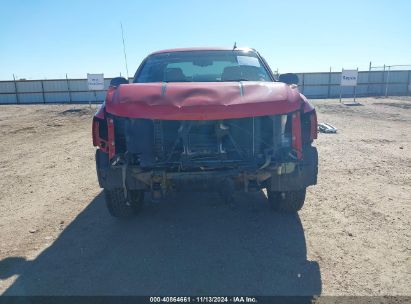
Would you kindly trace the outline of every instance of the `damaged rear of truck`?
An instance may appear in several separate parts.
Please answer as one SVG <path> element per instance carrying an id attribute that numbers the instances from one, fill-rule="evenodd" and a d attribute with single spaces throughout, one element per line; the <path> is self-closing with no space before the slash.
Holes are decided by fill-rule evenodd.
<path id="1" fill-rule="evenodd" d="M 296 212 L 303 207 L 307 187 L 317 183 L 318 162 L 317 149 L 311 145 L 317 136 L 317 120 L 315 110 L 294 84 L 299 80 L 287 73 L 277 81 L 266 62 L 254 49 L 180 49 L 154 52 L 142 62 L 131 84 L 123 78 L 114 78 L 111 82 L 105 101 L 93 119 L 93 144 L 97 147 L 96 162 L 98 181 L 104 191 L 109 212 L 115 217 L 129 217 L 139 212 L 143 205 L 145 193 L 150 192 L 153 199 L 158 199 L 173 191 L 217 191 L 225 201 L 235 203 L 235 191 L 251 192 L 266 189 L 269 204 L 275 211 Z"/>

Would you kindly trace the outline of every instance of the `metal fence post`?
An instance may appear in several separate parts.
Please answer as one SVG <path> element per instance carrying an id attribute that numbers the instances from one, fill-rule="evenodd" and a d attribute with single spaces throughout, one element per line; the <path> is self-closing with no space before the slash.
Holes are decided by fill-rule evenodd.
<path id="1" fill-rule="evenodd" d="M 327 98 L 330 98 L 331 84 L 331 68 L 330 66 L 328 81 L 328 87 Z"/>
<path id="2" fill-rule="evenodd" d="M 388 94 L 388 87 L 389 83 L 390 69 L 391 68 L 389 65 L 388 70 L 386 80 L 385 97 L 387 98 Z"/>
<path id="3" fill-rule="evenodd" d="M 304 80 L 305 76 L 304 78 L 305 74 L 306 73 L 302 73 L 302 92 L 304 95 Z"/>
<path id="4" fill-rule="evenodd" d="M 21 103 L 19 101 L 19 97 L 18 92 L 17 85 L 15 77 L 15 76 L 13 73 L 14 85 L 16 98 L 16 102 L 17 104 Z"/>
<path id="5" fill-rule="evenodd" d="M 354 104 L 356 101 L 356 94 L 357 90 L 356 90 L 358 83 L 358 66 L 357 68 L 357 83 L 354 87 Z"/>
<path id="6" fill-rule="evenodd" d="M 42 91 L 43 104 L 45 104 L 46 103 L 44 89 L 44 85 L 43 80 L 40 81 L 41 85 Z"/>
<path id="7" fill-rule="evenodd" d="M 367 91 L 366 95 L 369 96 L 370 96 L 370 79 L 371 73 L 372 63 L 370 60 L 367 80 Z"/>
<path id="8" fill-rule="evenodd" d="M 72 99 L 70 87 L 68 77 L 66 72 L 66 79 L 68 91 L 69 97 L 69 103 L 72 103 Z"/>

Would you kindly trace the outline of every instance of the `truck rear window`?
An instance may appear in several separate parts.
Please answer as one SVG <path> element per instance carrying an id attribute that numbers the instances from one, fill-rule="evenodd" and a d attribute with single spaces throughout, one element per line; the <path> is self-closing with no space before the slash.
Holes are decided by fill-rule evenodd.
<path id="1" fill-rule="evenodd" d="M 256 54 L 253 52 L 248 52 L 240 50 L 235 50 L 231 51 L 186 51 L 155 54 L 148 57 L 137 72 L 134 79 L 134 83 L 167 82 L 218 82 L 241 81 L 272 81 L 267 71 Z"/>

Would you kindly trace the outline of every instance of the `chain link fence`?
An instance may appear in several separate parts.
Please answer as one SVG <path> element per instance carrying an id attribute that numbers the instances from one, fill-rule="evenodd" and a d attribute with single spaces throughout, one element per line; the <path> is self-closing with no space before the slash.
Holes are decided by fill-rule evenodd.
<path id="1" fill-rule="evenodd" d="M 14 80 L 0 81 L 0 104 L 62 103 L 100 103 L 104 100 L 106 91 L 109 85 L 111 78 L 106 78 L 104 90 L 93 92 L 88 90 L 87 79 L 70 79 L 66 77 L 65 79 L 29 80 Z M 370 65 L 370 71 L 360 71 L 358 75 L 358 84 L 356 88 L 356 95 L 359 97 L 372 96 L 406 96 L 411 94 L 411 66 L 398 65 L 394 66 L 373 67 Z M 333 72 L 304 73 L 296 73 L 299 77 L 299 87 L 301 92 L 308 98 L 338 98 L 340 94 L 340 84 L 341 72 Z M 342 87 L 342 97 L 353 96 L 354 92 L 354 87 Z M 409 69 L 400 69 L 408 66 Z"/>

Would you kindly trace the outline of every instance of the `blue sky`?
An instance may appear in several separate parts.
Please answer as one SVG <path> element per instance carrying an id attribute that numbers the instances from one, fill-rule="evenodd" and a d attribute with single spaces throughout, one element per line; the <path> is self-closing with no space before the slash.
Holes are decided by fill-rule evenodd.
<path id="1" fill-rule="evenodd" d="M 411 64 L 411 1 L 406 0 L 390 1 L 347 0 L 343 1 L 290 1 L 256 0 L 252 1 L 230 0 L 184 1 L 180 0 L 166 1 L 139 1 L 123 0 L 119 1 L 41 0 L 12 1 L 0 0 L 1 9 L 0 28 L 0 79 L 11 79 L 14 73 L 18 78 L 37 79 L 69 77 L 85 77 L 86 73 L 103 73 L 108 77 L 126 73 L 122 46 L 120 21 L 124 27 L 130 77 L 134 73 L 142 59 L 149 53 L 158 49 L 193 46 L 232 46 L 235 40 L 239 46 L 254 47 L 265 57 L 273 70 L 278 68 L 280 72 L 304 72 L 330 70 L 339 71 L 342 67 L 366 70 L 370 61 L 375 65 L 392 64 Z"/>

